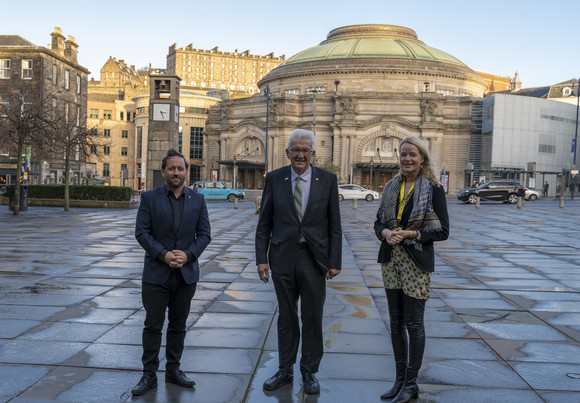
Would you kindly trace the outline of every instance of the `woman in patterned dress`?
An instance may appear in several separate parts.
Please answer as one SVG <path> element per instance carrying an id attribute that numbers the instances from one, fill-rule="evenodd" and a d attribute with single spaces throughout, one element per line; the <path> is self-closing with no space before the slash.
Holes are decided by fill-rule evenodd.
<path id="1" fill-rule="evenodd" d="M 424 318 L 425 304 L 429 297 L 430 277 L 434 269 L 434 253 L 433 242 L 447 240 L 449 232 L 449 222 L 444 190 L 438 181 L 428 149 L 419 137 L 409 136 L 400 143 L 400 172 L 390 181 L 385 186 L 374 226 L 375 232 L 381 243 L 378 260 L 380 264 L 388 303 L 391 335 L 396 367 L 396 379 L 391 389 L 381 395 L 381 399 L 392 399 L 396 403 L 407 402 L 418 396 L 417 375 L 421 366 L 425 344 Z"/>

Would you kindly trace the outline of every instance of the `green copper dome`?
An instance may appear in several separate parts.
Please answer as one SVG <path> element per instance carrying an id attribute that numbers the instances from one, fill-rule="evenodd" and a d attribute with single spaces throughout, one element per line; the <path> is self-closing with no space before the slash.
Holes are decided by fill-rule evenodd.
<path id="1" fill-rule="evenodd" d="M 444 52 L 426 45 L 419 40 L 414 30 L 404 27 L 392 25 L 372 24 L 366 24 L 341 27 L 333 30 L 328 34 L 327 39 L 318 45 L 302 51 L 286 60 L 280 67 L 306 62 L 327 61 L 342 59 L 407 59 L 421 61 L 442 62 L 464 67 L 468 67 L 456 58 Z"/>

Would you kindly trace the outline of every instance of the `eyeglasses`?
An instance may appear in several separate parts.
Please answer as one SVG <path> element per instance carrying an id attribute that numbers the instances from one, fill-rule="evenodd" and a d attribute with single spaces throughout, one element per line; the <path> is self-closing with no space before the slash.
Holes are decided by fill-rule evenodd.
<path id="1" fill-rule="evenodd" d="M 313 151 L 309 149 L 295 149 L 293 148 L 289 150 L 293 155 L 297 155 L 302 154 L 305 156 L 310 155 Z"/>

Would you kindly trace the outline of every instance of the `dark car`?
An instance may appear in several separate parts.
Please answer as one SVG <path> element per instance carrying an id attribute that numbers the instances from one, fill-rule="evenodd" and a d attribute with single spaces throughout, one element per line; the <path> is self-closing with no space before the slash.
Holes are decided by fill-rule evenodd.
<path id="1" fill-rule="evenodd" d="M 499 181 L 492 181 L 475 188 L 472 188 L 459 191 L 458 196 L 458 200 L 468 203 L 474 204 L 478 195 L 482 200 L 493 201 L 499 201 L 513 204 L 517 203 L 518 196 L 524 197 L 525 189 L 519 182 Z"/>

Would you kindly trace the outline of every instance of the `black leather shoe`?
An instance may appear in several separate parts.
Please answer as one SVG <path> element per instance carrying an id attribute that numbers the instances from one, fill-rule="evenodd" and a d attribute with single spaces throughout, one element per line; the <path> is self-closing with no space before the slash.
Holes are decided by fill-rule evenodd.
<path id="1" fill-rule="evenodd" d="M 304 391 L 307 394 L 316 394 L 320 393 L 320 387 L 319 383 L 314 374 L 314 373 L 307 372 L 302 375 L 303 379 L 303 383 Z"/>
<path id="2" fill-rule="evenodd" d="M 131 391 L 132 395 L 142 395 L 154 388 L 157 387 L 157 380 L 156 376 L 152 375 L 143 375 L 141 379 L 137 385 Z"/>
<path id="3" fill-rule="evenodd" d="M 279 370 L 275 375 L 269 378 L 265 381 L 263 385 L 263 389 L 269 391 L 273 391 L 278 389 L 282 386 L 286 384 L 292 383 L 294 376 L 281 370 Z"/>
<path id="4" fill-rule="evenodd" d="M 195 381 L 189 378 L 180 370 L 176 370 L 174 371 L 170 371 L 166 372 L 165 378 L 165 382 L 175 384 L 182 387 L 191 388 L 195 385 Z"/>

